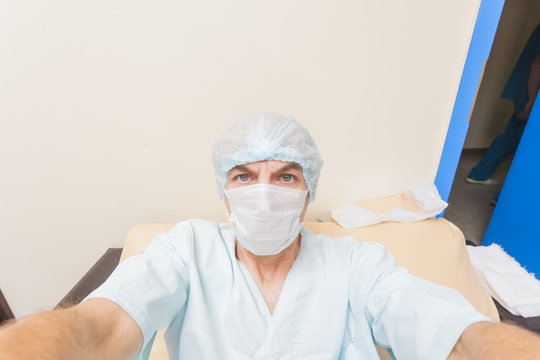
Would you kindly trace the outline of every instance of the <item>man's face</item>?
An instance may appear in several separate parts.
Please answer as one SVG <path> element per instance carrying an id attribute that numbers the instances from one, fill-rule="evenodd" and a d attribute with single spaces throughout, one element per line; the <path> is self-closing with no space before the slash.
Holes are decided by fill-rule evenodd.
<path id="1" fill-rule="evenodd" d="M 274 160 L 266 160 L 237 166 L 231 169 L 227 175 L 227 182 L 224 189 L 228 189 L 257 184 L 268 184 L 302 190 L 307 190 L 303 175 L 302 169 L 297 163 Z M 304 220 L 305 213 L 307 209 L 309 194 L 307 194 L 304 208 L 300 216 L 300 221 Z M 229 200 L 225 197 L 225 202 L 228 213 L 230 214 Z"/>

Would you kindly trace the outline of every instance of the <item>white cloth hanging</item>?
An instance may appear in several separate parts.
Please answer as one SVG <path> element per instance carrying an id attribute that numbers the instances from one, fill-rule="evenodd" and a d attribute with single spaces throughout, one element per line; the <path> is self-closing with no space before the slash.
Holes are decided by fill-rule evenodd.
<path id="1" fill-rule="evenodd" d="M 534 275 L 529 273 L 513 258 L 509 255 L 497 244 L 492 244 L 488 246 L 467 246 L 467 248 L 471 261 L 484 285 L 491 296 L 497 300 L 500 304 L 513 314 L 525 317 L 533 317 L 540 316 L 540 281 L 536 279 Z"/>

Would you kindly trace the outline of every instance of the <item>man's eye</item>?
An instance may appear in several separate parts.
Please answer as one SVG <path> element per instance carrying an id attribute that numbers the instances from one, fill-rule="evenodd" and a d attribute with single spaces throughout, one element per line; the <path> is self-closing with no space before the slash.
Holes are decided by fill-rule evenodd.
<path id="1" fill-rule="evenodd" d="M 290 182 L 294 180 L 294 176 L 290 174 L 283 174 L 281 177 L 284 182 Z"/>
<path id="2" fill-rule="evenodd" d="M 245 174 L 241 174 L 237 176 L 237 179 L 242 182 L 246 182 L 249 181 L 249 175 Z"/>

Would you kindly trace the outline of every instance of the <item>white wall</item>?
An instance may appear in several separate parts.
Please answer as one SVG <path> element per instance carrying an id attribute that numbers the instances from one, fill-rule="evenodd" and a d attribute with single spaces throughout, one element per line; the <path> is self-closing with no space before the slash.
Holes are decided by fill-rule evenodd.
<path id="1" fill-rule="evenodd" d="M 512 0 L 505 3 L 490 56 L 486 64 L 483 80 L 478 92 L 476 103 L 470 119 L 470 125 L 464 148 L 487 148 L 495 137 L 503 132 L 514 110 L 513 101 L 502 99 L 501 94 L 522 51 L 530 35 L 540 20 L 540 2 L 536 0 Z"/>
<path id="2" fill-rule="evenodd" d="M 56 304 L 108 247 L 121 247 L 125 233 L 137 223 L 172 222 L 191 217 L 225 220 L 224 210 L 216 191 L 210 159 L 212 141 L 243 114 L 270 110 L 294 116 L 310 130 L 326 163 L 321 177 L 317 200 L 312 206 L 308 218 L 327 217 L 328 210 L 358 199 L 396 193 L 416 183 L 434 180 L 480 0 L 292 1 L 122 1 L 22 0 L 0 2 L 0 122 L 0 219 L 0 286 L 18 317 Z"/>

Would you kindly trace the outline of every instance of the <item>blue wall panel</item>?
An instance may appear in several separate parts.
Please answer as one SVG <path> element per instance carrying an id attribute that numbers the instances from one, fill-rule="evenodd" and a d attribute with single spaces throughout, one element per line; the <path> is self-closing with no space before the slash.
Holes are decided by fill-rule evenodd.
<path id="1" fill-rule="evenodd" d="M 482 245 L 488 245 L 495 243 L 500 245 L 529 271 L 537 274 L 537 279 L 540 272 L 540 219 L 538 215 L 538 204 L 540 204 L 540 188 L 538 184 L 540 176 L 540 105 L 537 99 L 534 107 L 515 155 L 497 204 L 484 238 Z"/>
<path id="2" fill-rule="evenodd" d="M 459 87 L 444 146 L 435 181 L 436 185 L 443 200 L 448 200 L 451 188 L 469 125 L 468 121 L 471 111 L 485 61 L 488 59 L 505 0 L 482 0 L 476 23 Z"/>

